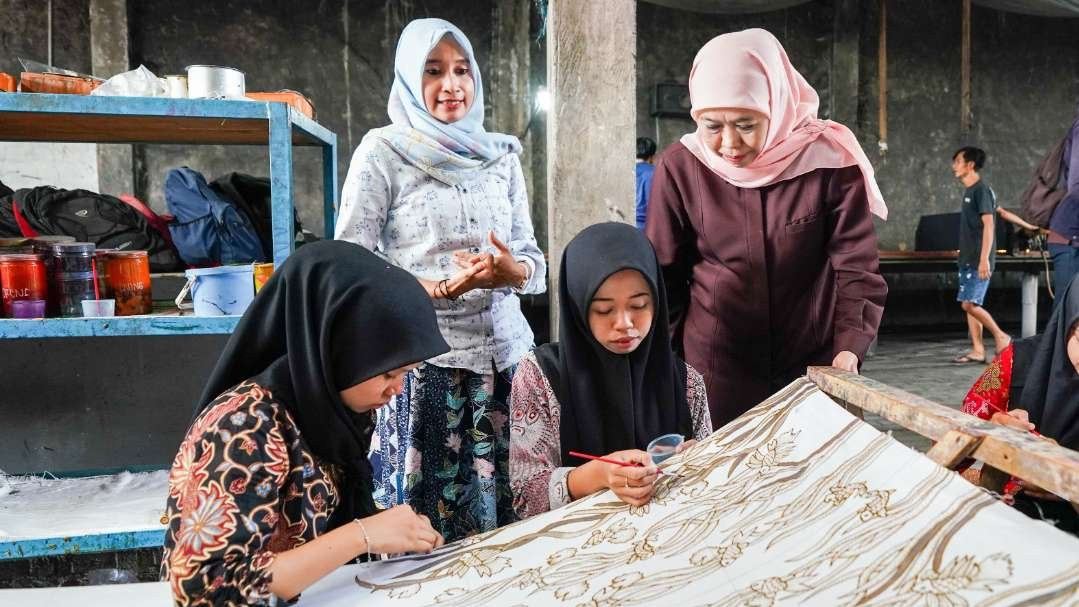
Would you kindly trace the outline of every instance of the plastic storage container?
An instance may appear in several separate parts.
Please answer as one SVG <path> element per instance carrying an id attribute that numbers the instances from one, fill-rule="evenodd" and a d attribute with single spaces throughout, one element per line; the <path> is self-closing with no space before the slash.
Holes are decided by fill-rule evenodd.
<path id="1" fill-rule="evenodd" d="M 83 317 L 82 301 L 98 299 L 95 290 L 95 282 L 92 272 L 75 272 L 67 273 L 57 272 L 53 283 L 56 288 L 58 313 L 62 317 Z"/>
<path id="2" fill-rule="evenodd" d="M 113 251 L 108 256 L 105 271 L 107 278 L 108 291 L 115 300 L 115 315 L 120 316 L 151 314 L 152 308 L 151 281 L 147 251 Z"/>
<path id="3" fill-rule="evenodd" d="M 0 256 L 0 287 L 2 287 L 2 308 L 3 316 L 8 318 L 13 317 L 11 303 L 16 300 L 45 300 L 47 295 L 47 275 L 45 265 L 40 256 L 33 254 L 9 254 Z"/>

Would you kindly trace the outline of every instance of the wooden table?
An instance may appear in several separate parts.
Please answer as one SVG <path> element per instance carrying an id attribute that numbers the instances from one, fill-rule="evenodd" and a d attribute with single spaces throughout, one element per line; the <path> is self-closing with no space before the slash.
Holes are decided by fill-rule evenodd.
<path id="1" fill-rule="evenodd" d="M 1038 252 L 1022 253 L 1014 255 L 997 253 L 995 271 L 1002 272 L 1023 272 L 1021 291 L 1022 295 L 1021 310 L 1021 337 L 1029 337 L 1036 333 L 1037 322 L 1038 278 L 1040 272 L 1052 269 L 1052 261 Z M 958 251 L 887 251 L 883 250 L 879 252 L 881 273 L 940 273 L 957 272 Z"/>

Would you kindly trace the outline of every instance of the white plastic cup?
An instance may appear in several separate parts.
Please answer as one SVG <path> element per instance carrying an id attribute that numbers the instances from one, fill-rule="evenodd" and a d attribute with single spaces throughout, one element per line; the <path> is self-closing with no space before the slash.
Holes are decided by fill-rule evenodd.
<path id="1" fill-rule="evenodd" d="M 115 299 L 100 299 L 98 300 L 84 300 L 81 302 L 83 313 L 83 317 L 113 317 L 115 314 Z"/>

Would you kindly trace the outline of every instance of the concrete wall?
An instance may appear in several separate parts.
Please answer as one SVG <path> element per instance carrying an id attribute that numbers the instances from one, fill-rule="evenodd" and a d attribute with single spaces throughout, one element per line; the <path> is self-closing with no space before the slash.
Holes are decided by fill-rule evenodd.
<path id="1" fill-rule="evenodd" d="M 972 17 L 972 132 L 963 134 L 960 127 L 960 3 L 931 0 L 894 0 L 888 3 L 888 152 L 882 155 L 878 150 L 877 51 L 879 21 L 876 2 L 847 3 L 857 13 L 859 57 L 853 62 L 833 43 L 837 9 L 844 0 L 818 0 L 788 9 L 752 15 L 710 15 L 670 9 L 643 2 L 638 5 L 637 104 L 637 134 L 654 137 L 661 148 L 694 128 L 691 120 L 653 118 L 648 114 L 652 88 L 658 80 L 685 82 L 696 50 L 714 35 L 758 26 L 773 32 L 785 46 L 793 63 L 821 95 L 821 117 L 830 117 L 846 99 L 839 84 L 846 75 L 838 71 L 856 63 L 859 72 L 857 120 L 842 119 L 857 134 L 877 171 L 879 182 L 892 213 L 888 222 L 877 222 L 882 249 L 911 248 L 919 215 L 955 211 L 961 188 L 949 172 L 950 158 L 956 148 L 970 144 L 985 148 L 990 158 L 984 174 L 1004 205 L 1013 207 L 1038 161 L 1074 119 L 1079 90 L 1079 19 L 1058 19 L 1023 16 L 974 6 Z"/>

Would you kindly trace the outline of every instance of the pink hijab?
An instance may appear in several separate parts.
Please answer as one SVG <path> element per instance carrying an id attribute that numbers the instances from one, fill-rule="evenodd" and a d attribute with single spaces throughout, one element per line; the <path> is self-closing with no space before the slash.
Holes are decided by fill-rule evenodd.
<path id="1" fill-rule="evenodd" d="M 717 36 L 702 47 L 695 57 L 689 80 L 689 89 L 692 105 L 691 114 L 695 121 L 703 111 L 714 108 L 752 109 L 769 117 L 770 122 L 763 149 L 746 167 L 734 167 L 703 143 L 700 122 L 696 132 L 685 134 L 680 140 L 701 162 L 732 185 L 747 188 L 756 188 L 787 180 L 820 168 L 840 168 L 858 164 L 864 178 L 871 212 L 883 219 L 887 219 L 887 209 L 874 176 L 873 168 L 853 133 L 842 124 L 817 118 L 819 99 L 817 93 L 791 64 L 783 47 L 772 34 L 762 29 L 751 29 Z"/>

